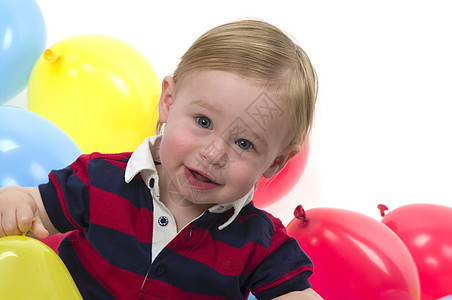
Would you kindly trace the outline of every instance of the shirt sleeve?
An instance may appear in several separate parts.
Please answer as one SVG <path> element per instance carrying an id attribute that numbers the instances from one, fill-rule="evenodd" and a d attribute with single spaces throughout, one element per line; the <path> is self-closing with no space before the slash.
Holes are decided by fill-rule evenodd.
<path id="1" fill-rule="evenodd" d="M 76 161 L 66 168 L 59 170 L 53 170 L 49 175 L 49 183 L 39 185 L 39 190 L 47 213 L 54 227 L 61 232 L 65 232 L 77 229 L 82 229 L 87 227 L 89 223 L 90 209 L 90 199 L 89 192 L 90 186 L 88 172 L 88 163 L 90 159 L 90 155 L 82 155 Z"/>
<path id="2" fill-rule="evenodd" d="M 311 287 L 308 278 L 313 274 L 313 265 L 310 259 L 300 247 L 297 241 L 293 238 L 288 236 L 284 227 L 278 219 L 274 220 L 275 229 L 268 255 L 265 258 L 254 271 L 253 280 L 251 287 L 252 293 L 259 299 L 271 299 L 295 291 L 301 291 Z"/>

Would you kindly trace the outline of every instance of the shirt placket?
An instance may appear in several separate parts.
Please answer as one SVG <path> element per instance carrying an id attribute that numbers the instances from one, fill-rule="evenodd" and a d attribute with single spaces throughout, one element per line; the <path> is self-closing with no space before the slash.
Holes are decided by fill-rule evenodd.
<path id="1" fill-rule="evenodd" d="M 175 252 L 172 250 L 167 251 L 166 245 L 156 257 L 150 267 L 147 275 L 140 292 L 138 294 L 138 299 L 171 299 L 172 281 L 184 266 L 182 265 L 175 265 L 173 262 L 172 256 Z M 177 244 L 177 255 L 188 256 L 195 249 L 201 238 L 201 231 L 190 225 L 188 225 L 177 234 L 168 246 L 171 247 L 171 243 Z"/>

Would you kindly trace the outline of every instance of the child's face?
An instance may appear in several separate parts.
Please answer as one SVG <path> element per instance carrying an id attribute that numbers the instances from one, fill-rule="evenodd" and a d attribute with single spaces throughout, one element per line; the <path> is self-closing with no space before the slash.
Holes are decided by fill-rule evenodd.
<path id="1" fill-rule="evenodd" d="M 176 91 L 171 77 L 165 77 L 162 94 L 159 105 L 159 119 L 166 124 L 165 131 L 160 150 L 163 173 L 162 183 L 167 183 L 169 194 L 176 192 L 186 201 L 191 204 L 206 204 L 229 203 L 241 198 L 250 191 L 261 176 L 270 177 L 280 170 L 288 160 L 299 150 L 298 146 L 287 146 L 288 131 L 286 121 L 288 114 L 282 105 L 269 97 L 264 88 L 247 79 L 231 73 L 220 71 L 201 71 L 190 75 Z"/>

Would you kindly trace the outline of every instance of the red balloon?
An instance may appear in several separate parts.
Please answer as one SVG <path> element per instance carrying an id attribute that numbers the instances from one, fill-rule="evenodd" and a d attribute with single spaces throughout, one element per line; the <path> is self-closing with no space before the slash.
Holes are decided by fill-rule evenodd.
<path id="1" fill-rule="evenodd" d="M 286 164 L 286 166 L 279 173 L 269 180 L 262 177 L 254 193 L 253 202 L 256 207 L 262 208 L 274 203 L 282 198 L 294 187 L 301 177 L 306 166 L 309 154 L 309 139 L 306 140 L 300 152 Z"/>
<path id="2" fill-rule="evenodd" d="M 419 273 L 421 289 L 421 300 L 434 300 L 452 294 L 452 208 L 444 206 L 432 204 L 412 204 L 400 207 L 388 213 L 381 221 L 394 231 L 406 245 L 410 252 L 416 264 Z"/>
<path id="3" fill-rule="evenodd" d="M 296 217 L 287 226 L 288 233 L 297 239 L 301 247 L 310 257 L 314 264 L 314 272 L 310 279 L 313 288 L 325 299 L 370 300 L 374 299 L 383 300 L 418 300 L 420 293 L 418 273 L 414 261 L 405 245 L 391 230 L 378 221 L 359 213 L 342 209 L 330 208 L 314 208 L 305 212 L 299 205 L 295 212 Z"/>

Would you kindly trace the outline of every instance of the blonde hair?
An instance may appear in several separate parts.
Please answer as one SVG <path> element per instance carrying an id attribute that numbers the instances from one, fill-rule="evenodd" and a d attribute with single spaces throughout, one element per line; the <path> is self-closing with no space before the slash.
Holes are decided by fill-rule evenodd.
<path id="1" fill-rule="evenodd" d="M 292 39 L 278 28 L 265 22 L 257 20 L 241 20 L 218 26 L 210 30 L 197 39 L 182 57 L 173 75 L 176 86 L 186 78 L 191 72 L 205 70 L 216 70 L 229 72 L 252 79 L 266 88 L 274 98 L 283 103 L 289 114 L 289 144 L 303 143 L 312 125 L 317 92 L 317 78 L 316 73 L 308 57 L 301 47 L 295 44 Z M 157 123 L 156 134 L 163 134 L 163 124 Z"/>

